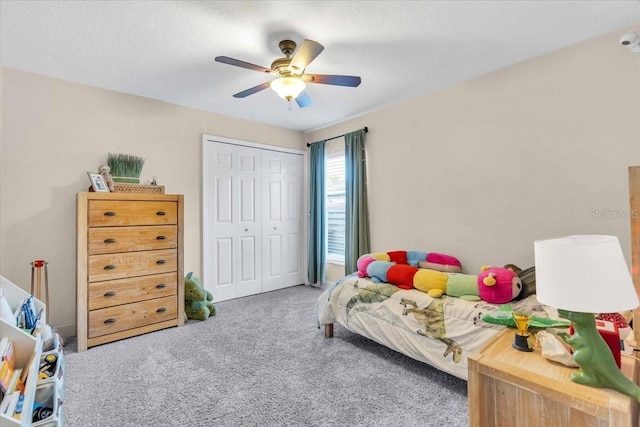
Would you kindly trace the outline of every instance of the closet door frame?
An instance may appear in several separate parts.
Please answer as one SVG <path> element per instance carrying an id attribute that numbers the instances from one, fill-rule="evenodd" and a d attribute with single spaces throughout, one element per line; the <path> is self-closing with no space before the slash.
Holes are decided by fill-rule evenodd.
<path id="1" fill-rule="evenodd" d="M 304 190 L 309 187 L 308 178 L 308 155 L 306 150 L 300 150 L 254 142 L 224 137 L 213 135 L 203 134 L 201 151 L 202 165 L 201 183 L 202 213 L 201 253 L 202 273 L 202 281 L 206 289 L 211 290 L 214 294 L 214 301 L 216 301 L 215 291 L 210 287 L 206 285 L 213 282 L 215 271 L 211 271 L 210 267 L 206 261 L 214 254 L 210 254 L 206 243 L 213 237 L 213 233 L 207 220 L 215 212 L 210 212 L 208 208 L 210 200 L 205 183 L 205 178 L 211 168 L 207 163 L 205 156 L 205 145 L 216 142 L 278 152 L 296 154 L 302 156 L 303 168 L 303 197 L 302 195 L 303 211 L 301 228 L 302 238 L 301 250 L 305 252 L 301 254 L 302 266 L 303 271 L 306 272 L 307 268 L 307 261 L 306 252 L 308 244 L 308 223 L 309 201 L 308 192 Z M 308 280 L 305 272 L 303 283 L 307 284 Z"/>

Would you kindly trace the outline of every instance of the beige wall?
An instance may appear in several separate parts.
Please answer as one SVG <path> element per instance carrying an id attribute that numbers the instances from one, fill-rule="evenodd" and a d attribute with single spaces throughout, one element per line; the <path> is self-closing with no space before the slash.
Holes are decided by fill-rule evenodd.
<path id="1" fill-rule="evenodd" d="M 630 253 L 629 222 L 620 212 L 628 214 L 627 166 L 640 164 L 640 122 L 638 118 L 640 91 L 640 56 L 618 46 L 618 37 L 625 30 L 445 90 L 353 119 L 306 135 L 305 141 L 313 141 L 368 126 L 367 147 L 373 251 L 404 249 L 446 252 L 460 257 L 468 272 L 476 272 L 482 264 L 516 263 L 524 267 L 532 265 L 534 239 L 579 233 L 602 233 L 618 235 L 628 258 Z M 156 101 L 2 68 L 2 134 L 0 184 L 0 273 L 28 290 L 31 261 L 40 258 L 50 261 L 50 323 L 72 334 L 75 321 L 75 194 L 88 186 L 87 172 L 105 162 L 107 152 L 125 152 L 146 157 L 143 180 L 156 176 L 169 193 L 185 193 L 185 270 L 201 272 L 201 139 L 203 133 L 298 149 L 304 148 L 302 134 Z"/>
<path id="2" fill-rule="evenodd" d="M 640 54 L 634 54 L 618 44 L 618 38 L 627 28 L 611 35 L 509 68 L 445 90 L 369 114 L 308 134 L 306 139 L 313 141 L 368 126 L 367 147 L 370 214 L 373 251 L 408 249 L 449 253 L 460 258 L 466 271 L 474 274 L 484 264 L 514 263 L 522 267 L 533 266 L 533 240 L 573 234 L 611 234 L 619 237 L 629 263 L 630 246 L 628 165 L 640 165 Z"/>
<path id="3" fill-rule="evenodd" d="M 105 163 L 108 152 L 121 152 L 143 156 L 146 160 L 141 179 L 148 182 L 154 175 L 168 193 L 185 194 L 185 272 L 194 271 L 201 275 L 201 155 L 203 134 L 215 135 L 296 149 L 305 149 L 302 133 L 182 107 L 167 103 L 68 82 L 7 68 L 1 68 L 2 111 L 0 195 L 0 274 L 29 291 L 31 262 L 41 258 L 49 262 L 49 284 L 50 294 L 49 323 L 60 328 L 63 334 L 75 334 L 75 198 L 77 192 L 87 190 L 89 183 L 86 173 Z"/>

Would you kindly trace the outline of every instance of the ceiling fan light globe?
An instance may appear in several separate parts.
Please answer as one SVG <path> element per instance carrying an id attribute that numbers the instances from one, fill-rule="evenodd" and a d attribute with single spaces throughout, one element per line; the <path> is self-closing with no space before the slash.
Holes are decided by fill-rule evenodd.
<path id="1" fill-rule="evenodd" d="M 296 99 L 300 94 L 306 87 L 305 83 L 301 79 L 294 77 L 281 77 L 277 79 L 272 81 L 270 85 L 273 90 L 282 98 L 286 100 Z"/>

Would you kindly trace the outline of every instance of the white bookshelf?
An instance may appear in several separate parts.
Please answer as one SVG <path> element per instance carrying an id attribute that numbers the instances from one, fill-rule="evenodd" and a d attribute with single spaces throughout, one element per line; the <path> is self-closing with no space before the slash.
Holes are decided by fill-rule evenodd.
<path id="1" fill-rule="evenodd" d="M 13 342 L 16 356 L 16 367 L 29 370 L 25 387 L 25 398 L 23 404 L 23 409 L 21 419 L 19 420 L 4 414 L 0 414 L 0 427 L 19 426 L 30 426 L 31 422 L 38 377 L 40 359 L 42 352 L 42 341 L 40 335 L 33 336 L 23 331 L 15 326 L 0 318 L 0 338 L 6 337 Z M 0 275 L 0 289 L 2 289 L 2 294 L 7 300 L 12 311 L 16 310 L 19 304 L 30 295 L 19 287 Z M 46 310 L 45 305 L 40 301 L 35 299 L 36 308 Z M 43 310 L 43 319 L 45 313 Z"/>

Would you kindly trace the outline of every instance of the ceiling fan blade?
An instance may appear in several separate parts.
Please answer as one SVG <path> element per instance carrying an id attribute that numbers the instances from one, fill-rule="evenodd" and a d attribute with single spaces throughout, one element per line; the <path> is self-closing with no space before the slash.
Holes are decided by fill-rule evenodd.
<path id="1" fill-rule="evenodd" d="M 311 105 L 312 101 L 306 91 L 303 91 L 299 96 L 295 98 L 296 102 L 300 108 L 303 108 Z"/>
<path id="2" fill-rule="evenodd" d="M 270 81 L 269 81 L 259 85 L 245 90 L 240 92 L 233 95 L 233 97 L 238 98 L 243 98 L 258 92 L 267 88 L 270 87 Z"/>
<path id="3" fill-rule="evenodd" d="M 358 76 L 333 75 L 305 74 L 302 78 L 305 82 L 310 83 L 316 83 L 334 85 L 342 86 L 355 87 L 359 86 L 361 82 L 361 78 Z"/>
<path id="4" fill-rule="evenodd" d="M 311 40 L 305 39 L 295 52 L 290 63 L 289 68 L 292 72 L 301 74 L 307 66 L 324 50 L 324 46 L 317 42 Z"/>
<path id="5" fill-rule="evenodd" d="M 260 66 L 243 61 L 228 57 L 224 56 L 219 56 L 215 58 L 215 62 L 219 62 L 248 69 L 258 71 L 265 73 L 270 73 L 271 71 L 270 69 Z"/>

